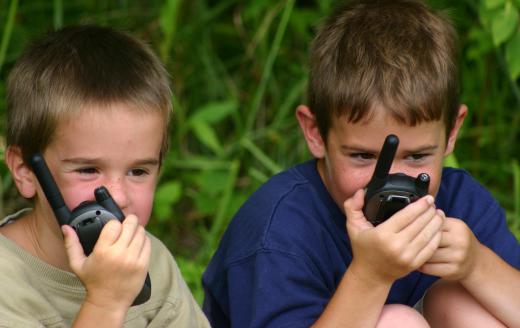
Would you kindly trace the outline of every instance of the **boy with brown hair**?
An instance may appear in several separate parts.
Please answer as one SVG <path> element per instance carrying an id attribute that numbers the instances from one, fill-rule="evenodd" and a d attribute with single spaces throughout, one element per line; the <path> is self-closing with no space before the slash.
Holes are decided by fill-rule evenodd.
<path id="1" fill-rule="evenodd" d="M 270 179 L 240 209 L 230 224 L 203 277 L 206 296 L 203 308 L 214 327 L 426 327 L 520 327 L 520 245 L 507 227 L 503 211 L 490 194 L 463 170 L 443 167 L 443 158 L 453 152 L 457 135 L 467 113 L 467 107 L 459 104 L 456 35 L 448 19 L 419 1 L 407 0 L 366 0 L 352 2 L 338 8 L 322 25 L 312 45 L 308 106 L 298 106 L 296 115 L 309 149 L 315 159 L 296 166 Z M 384 139 L 393 133 L 401 140 L 389 173 L 402 173 L 414 177 L 426 172 L 430 177 L 429 194 L 408 205 L 375 227 L 364 215 L 364 188 L 371 179 Z M 412 308 L 420 302 L 427 291 L 424 301 L 424 317 Z"/>
<path id="2" fill-rule="evenodd" d="M 0 327 L 147 327 L 208 327 L 208 322 L 193 298 L 172 256 L 163 244 L 144 230 L 151 214 L 154 192 L 160 167 L 168 147 L 168 128 L 171 111 L 171 96 L 168 73 L 149 47 L 127 34 L 108 28 L 92 26 L 74 26 L 52 32 L 31 44 L 20 57 L 9 76 L 7 90 L 7 134 L 6 163 L 21 196 L 33 200 L 34 207 L 8 216 L 0 222 L 0 289 L 3 295 L 0 301 Z M 32 169 L 30 158 L 35 153 L 42 153 L 69 210 L 86 201 L 93 201 L 95 188 L 105 185 L 126 218 L 121 222 L 112 219 L 105 224 L 91 254 L 87 257 L 74 230 L 67 225 L 60 226 Z M 151 297 L 141 305 L 131 306 L 143 285 L 148 271 L 151 282 Z"/>

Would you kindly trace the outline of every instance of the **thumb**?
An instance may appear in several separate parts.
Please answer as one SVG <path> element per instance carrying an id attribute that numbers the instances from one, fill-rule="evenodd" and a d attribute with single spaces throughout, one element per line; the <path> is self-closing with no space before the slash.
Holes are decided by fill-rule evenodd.
<path id="1" fill-rule="evenodd" d="M 67 225 L 63 225 L 61 228 L 64 236 L 64 244 L 68 258 L 71 269 L 75 272 L 81 267 L 86 258 L 85 254 L 78 237 L 76 233 L 73 228 Z"/>
<path id="2" fill-rule="evenodd" d="M 351 226 L 363 229 L 374 227 L 371 223 L 367 221 L 362 210 L 364 203 L 364 197 L 365 193 L 363 189 L 359 189 L 351 198 L 347 199 L 344 203 L 344 208 L 347 219 L 347 226 L 351 225 Z"/>

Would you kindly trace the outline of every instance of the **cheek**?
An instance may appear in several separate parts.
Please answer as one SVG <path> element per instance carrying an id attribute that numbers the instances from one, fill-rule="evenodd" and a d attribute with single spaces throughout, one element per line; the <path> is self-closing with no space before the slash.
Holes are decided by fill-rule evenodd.
<path id="1" fill-rule="evenodd" d="M 133 197 L 132 204 L 133 213 L 139 218 L 139 222 L 142 226 L 146 226 L 150 218 L 152 211 L 153 207 L 154 193 L 153 189 L 141 190 L 136 192 L 132 195 L 140 195 L 137 197 Z"/>
<path id="2" fill-rule="evenodd" d="M 365 188 L 372 176 L 373 172 L 371 168 L 364 169 L 347 167 L 347 168 L 336 170 L 332 177 L 337 182 L 338 190 L 341 195 L 340 201 L 343 201 L 351 197 L 357 190 Z"/>
<path id="3" fill-rule="evenodd" d="M 438 172 L 438 173 L 430 175 L 430 180 L 429 193 L 434 196 L 436 196 L 438 192 L 440 185 L 441 180 L 441 176 L 442 172 Z"/>
<path id="4" fill-rule="evenodd" d="M 78 185 L 74 186 L 68 187 L 63 187 L 61 190 L 64 200 L 68 208 L 72 210 L 78 206 L 85 201 L 91 201 L 95 199 L 94 195 L 94 191 L 95 187 L 93 186 L 87 186 Z"/>

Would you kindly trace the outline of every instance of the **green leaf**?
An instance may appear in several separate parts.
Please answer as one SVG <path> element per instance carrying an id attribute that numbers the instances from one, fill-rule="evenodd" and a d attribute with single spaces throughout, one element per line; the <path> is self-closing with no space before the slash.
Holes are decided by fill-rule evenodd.
<path id="1" fill-rule="evenodd" d="M 443 165 L 447 167 L 459 168 L 459 164 L 457 159 L 455 155 L 452 153 L 444 159 L 444 161 Z"/>
<path id="2" fill-rule="evenodd" d="M 217 136 L 217 135 L 212 127 L 206 123 L 202 121 L 194 121 L 190 124 L 192 128 L 195 135 L 200 142 L 209 148 L 214 152 L 218 154 L 222 152 L 222 147 Z"/>
<path id="3" fill-rule="evenodd" d="M 497 47 L 510 38 L 516 29 L 518 24 L 519 16 L 517 9 L 509 2 L 508 2 L 502 11 L 499 12 L 499 14 L 493 17 L 491 25 L 491 31 L 493 38 L 494 43 Z"/>
<path id="4" fill-rule="evenodd" d="M 219 198 L 214 196 L 215 195 L 210 195 L 203 193 L 199 193 L 195 195 L 194 200 L 198 213 L 199 213 L 203 215 L 214 215 L 217 209 L 219 202 Z"/>
<path id="5" fill-rule="evenodd" d="M 484 4 L 487 9 L 495 9 L 504 5 L 506 1 L 507 0 L 484 0 Z"/>
<path id="6" fill-rule="evenodd" d="M 162 41 L 160 45 L 160 55 L 162 60 L 166 63 L 169 56 L 168 55 L 169 52 L 174 39 L 177 27 L 179 10 L 182 0 L 168 0 L 163 3 L 159 19 L 159 23 L 160 29 L 163 34 Z"/>
<path id="7" fill-rule="evenodd" d="M 489 34 L 484 29 L 477 27 L 472 27 L 468 33 L 468 40 L 467 45 L 466 58 L 473 61 L 481 61 L 482 57 L 489 53 L 495 49 L 491 38 Z"/>
<path id="8" fill-rule="evenodd" d="M 229 178 L 229 171 L 226 169 L 219 169 L 217 170 L 205 170 L 200 173 L 196 178 L 197 184 L 200 188 L 201 192 L 216 196 L 224 190 L 227 182 Z"/>
<path id="9" fill-rule="evenodd" d="M 216 123 L 220 121 L 234 112 L 238 110 L 237 103 L 233 100 L 227 100 L 229 101 L 216 102 L 208 103 L 196 110 L 196 112 L 189 118 L 190 122 L 197 122 Z"/>
<path id="10" fill-rule="evenodd" d="M 520 75 L 520 30 L 517 30 L 516 34 L 507 42 L 505 52 L 506 50 L 506 60 L 508 65 L 510 77 L 515 81 Z"/>
<path id="11" fill-rule="evenodd" d="M 159 221 L 164 221 L 170 218 L 172 213 L 172 205 L 178 201 L 182 195 L 182 186 L 180 182 L 176 181 L 170 181 L 159 186 L 155 194 L 154 205 L 154 213 Z"/>

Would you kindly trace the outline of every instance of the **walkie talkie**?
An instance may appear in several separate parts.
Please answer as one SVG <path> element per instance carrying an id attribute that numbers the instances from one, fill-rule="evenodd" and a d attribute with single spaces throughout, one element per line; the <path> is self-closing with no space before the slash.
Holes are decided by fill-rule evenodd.
<path id="1" fill-rule="evenodd" d="M 116 220 L 123 221 L 125 217 L 123 213 L 112 198 L 107 189 L 103 186 L 96 188 L 94 192 L 95 201 L 85 201 L 70 212 L 64 201 L 61 193 L 42 155 L 36 152 L 30 159 L 30 164 L 55 215 L 59 225 L 69 225 L 76 231 L 85 254 L 88 256 L 92 251 L 104 225 L 110 220 Z M 132 305 L 139 305 L 147 301 L 151 295 L 151 281 L 148 273 L 145 282 L 140 292 L 134 301 Z"/>
<path id="2" fill-rule="evenodd" d="M 372 177 L 365 190 L 364 206 L 363 211 L 367 219 L 375 226 L 385 221 L 394 214 L 409 204 L 428 194 L 428 190 L 430 179 L 429 175 L 425 173 L 421 173 L 415 178 L 402 173 L 389 174 L 390 169 L 399 143 L 398 137 L 392 134 L 386 137 L 382 148 Z"/>

